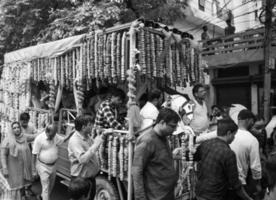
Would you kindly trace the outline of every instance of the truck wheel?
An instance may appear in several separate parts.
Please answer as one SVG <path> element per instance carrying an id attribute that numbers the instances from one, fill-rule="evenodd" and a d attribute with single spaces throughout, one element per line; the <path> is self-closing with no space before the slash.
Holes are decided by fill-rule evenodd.
<path id="1" fill-rule="evenodd" d="M 95 200 L 119 200 L 119 197 L 117 189 L 113 183 L 106 178 L 102 176 L 98 176 L 97 178 L 96 176 L 96 191 Z"/>

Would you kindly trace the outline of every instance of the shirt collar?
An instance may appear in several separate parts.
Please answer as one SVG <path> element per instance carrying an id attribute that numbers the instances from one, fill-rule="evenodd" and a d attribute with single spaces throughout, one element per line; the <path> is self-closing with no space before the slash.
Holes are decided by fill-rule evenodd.
<path id="1" fill-rule="evenodd" d="M 81 132 L 75 131 L 77 137 L 78 137 L 84 141 L 87 139 L 81 134 L 79 133 Z"/>
<path id="2" fill-rule="evenodd" d="M 230 148 L 229 144 L 225 141 L 219 138 L 215 138 L 216 140 L 226 145 L 228 145 L 226 146 Z"/>

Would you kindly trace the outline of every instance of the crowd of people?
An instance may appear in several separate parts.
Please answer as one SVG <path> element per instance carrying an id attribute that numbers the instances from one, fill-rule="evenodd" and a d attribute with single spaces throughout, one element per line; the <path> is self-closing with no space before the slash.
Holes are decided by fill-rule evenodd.
<path id="1" fill-rule="evenodd" d="M 196 188 L 196 200 L 263 200 L 276 200 L 276 132 L 270 122 L 266 131 L 264 120 L 260 117 L 256 116 L 249 110 L 242 106 L 238 110 L 231 106 L 212 106 L 212 110 L 209 115 L 205 100 L 207 91 L 204 85 L 198 84 L 193 87 L 192 94 L 189 100 L 193 106 L 193 119 L 185 119 L 185 111 L 181 111 L 181 115 L 169 108 L 161 108 L 164 97 L 162 91 L 158 89 L 150 90 L 146 99 L 142 106 L 138 117 L 142 120 L 139 134 L 136 139 L 132 170 L 135 200 L 174 200 L 178 175 L 174 166 L 174 160 L 180 152 L 175 151 L 172 153 L 167 139 L 176 129 L 181 121 L 192 129 L 197 139 L 194 141 L 201 141 L 199 147 L 192 152 L 198 164 Z M 119 109 L 126 97 L 124 90 L 113 88 L 108 94 L 105 88 L 94 98 L 89 99 L 85 106 L 91 112 L 84 112 L 74 120 L 75 130 L 64 137 L 56 134 L 58 126 L 56 122 L 47 125 L 42 132 L 37 131 L 29 122 L 30 118 L 29 113 L 22 113 L 18 121 L 12 122 L 10 131 L 1 143 L 0 200 L 25 200 L 29 196 L 34 195 L 30 187 L 35 179 L 39 177 L 42 188 L 42 192 L 38 199 L 49 200 L 56 179 L 56 163 L 58 159 L 58 147 L 68 140 L 68 156 L 70 163 L 70 171 L 71 179 L 69 187 L 69 193 L 72 199 L 86 199 L 93 200 L 96 192 L 96 177 L 100 171 L 97 155 L 97 151 L 108 135 L 113 133 L 113 129 L 126 129 L 127 123 L 119 119 Z M 97 131 L 96 137 L 91 137 L 91 131 Z"/>

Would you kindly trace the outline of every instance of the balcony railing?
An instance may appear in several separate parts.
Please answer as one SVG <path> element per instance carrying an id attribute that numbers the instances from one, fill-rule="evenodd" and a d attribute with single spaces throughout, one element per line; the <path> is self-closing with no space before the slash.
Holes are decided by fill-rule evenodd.
<path id="1" fill-rule="evenodd" d="M 244 52 L 250 50 L 258 49 L 263 48 L 264 44 L 265 33 L 263 28 L 259 28 L 261 29 L 256 29 L 244 32 L 231 35 L 223 37 L 215 38 L 210 40 L 202 41 L 201 40 L 203 49 L 202 52 L 202 56 L 210 56 L 223 54 L 240 52 Z M 272 46 L 276 46 L 276 31 L 273 31 L 272 36 L 273 40 L 272 41 Z"/>

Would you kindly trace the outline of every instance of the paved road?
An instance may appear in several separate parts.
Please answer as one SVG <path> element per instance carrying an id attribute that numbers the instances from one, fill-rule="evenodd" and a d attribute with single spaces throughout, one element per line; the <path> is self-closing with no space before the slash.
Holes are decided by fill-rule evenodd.
<path id="1" fill-rule="evenodd" d="M 64 185 L 60 183 L 60 179 L 57 177 L 55 186 L 54 187 L 53 192 L 51 196 L 51 200 L 68 200 L 69 198 L 68 192 L 67 191 L 67 187 Z M 38 181 L 36 182 L 35 182 L 32 188 L 32 189 L 36 194 L 40 194 L 41 192 L 41 185 L 39 181 Z"/>

